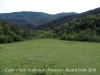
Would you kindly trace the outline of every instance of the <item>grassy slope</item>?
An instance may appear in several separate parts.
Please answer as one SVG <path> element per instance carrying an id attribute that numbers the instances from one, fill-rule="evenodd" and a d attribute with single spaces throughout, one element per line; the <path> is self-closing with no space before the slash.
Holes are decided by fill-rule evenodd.
<path id="1" fill-rule="evenodd" d="M 95 68 L 98 70 L 95 72 L 90 72 L 92 73 L 86 72 L 75 72 L 71 73 L 67 72 L 67 75 L 99 75 L 100 73 L 100 43 L 81 42 L 69 41 L 64 41 L 53 39 L 42 39 L 40 40 L 30 40 L 22 42 L 18 42 L 9 44 L 0 44 L 0 68 L 3 72 L 5 69 L 6 68 L 12 69 L 19 68 L 43 68 L 45 63 L 45 68 L 57 68 L 61 69 L 72 68 Z M 14 73 L 5 73 L 4 71 L 5 74 L 10 75 L 14 75 Z M 21 73 L 16 73 L 16 75 L 18 75 Z M 25 75 L 23 72 L 21 75 Z M 64 72 L 63 74 L 65 74 Z M 1 73 L 0 75 L 2 75 Z"/>

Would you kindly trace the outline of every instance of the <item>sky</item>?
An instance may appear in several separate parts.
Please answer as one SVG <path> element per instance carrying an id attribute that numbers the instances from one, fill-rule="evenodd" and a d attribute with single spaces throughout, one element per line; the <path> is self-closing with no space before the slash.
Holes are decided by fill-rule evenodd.
<path id="1" fill-rule="evenodd" d="M 50 14 L 54 14 L 64 12 L 75 12 L 79 13 L 83 12 L 96 8 L 100 7 L 100 0 L 0 0 L 0 13 L 8 13 L 12 12 L 27 11 L 31 11 L 40 12 L 44 12 Z"/>

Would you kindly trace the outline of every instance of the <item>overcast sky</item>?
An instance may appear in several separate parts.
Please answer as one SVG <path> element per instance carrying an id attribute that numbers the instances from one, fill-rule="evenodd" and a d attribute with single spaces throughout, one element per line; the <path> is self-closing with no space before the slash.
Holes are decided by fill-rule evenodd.
<path id="1" fill-rule="evenodd" d="M 78 13 L 86 11 L 92 9 L 99 7 L 100 7 L 100 0 L 0 0 L 0 13 L 17 12 L 15 11 L 19 12 L 17 11 L 30 11 L 43 12 L 51 14 L 54 14 L 64 12 L 76 12 Z"/>

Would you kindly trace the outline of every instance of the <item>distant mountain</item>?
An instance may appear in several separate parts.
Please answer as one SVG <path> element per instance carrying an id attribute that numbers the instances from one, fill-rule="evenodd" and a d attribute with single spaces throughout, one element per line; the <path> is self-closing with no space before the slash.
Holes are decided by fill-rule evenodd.
<path id="1" fill-rule="evenodd" d="M 39 26 L 38 26 L 33 29 L 41 29 L 39 30 L 48 28 L 50 29 L 54 29 L 52 28 L 63 25 L 65 23 L 70 21 L 75 18 L 80 18 L 78 19 L 86 17 L 88 15 L 95 15 L 100 13 L 100 7 L 98 8 L 84 12 L 79 14 L 75 14 L 67 16 L 64 16 L 49 22 Z"/>
<path id="2" fill-rule="evenodd" d="M 18 25 L 27 27 L 28 28 L 35 28 L 33 27 L 38 26 L 46 23 L 58 18 L 67 15 L 65 16 L 76 14 L 75 12 L 65 13 L 54 14 L 54 15 L 41 12 L 30 12 L 22 11 L 24 12 L 20 12 L 6 13 L 0 14 L 0 18 L 4 19 L 12 23 L 18 24 Z"/>
<path id="3" fill-rule="evenodd" d="M 63 13 L 64 12 L 53 15 L 58 18 L 60 17 L 73 15 L 73 14 L 77 14 L 75 12 Z"/>

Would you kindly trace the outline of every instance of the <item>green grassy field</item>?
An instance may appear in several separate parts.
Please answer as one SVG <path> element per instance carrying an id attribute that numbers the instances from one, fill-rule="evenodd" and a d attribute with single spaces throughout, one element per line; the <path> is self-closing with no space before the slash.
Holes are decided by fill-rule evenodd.
<path id="1" fill-rule="evenodd" d="M 37 39 L 35 40 L 31 40 L 19 42 L 7 44 L 0 44 L 0 75 L 46 75 L 44 74 L 49 75 L 100 75 L 100 43 L 83 42 L 69 41 L 65 41 L 54 39 Z M 42 72 L 43 72 L 45 73 L 41 73 Z M 45 69 L 45 72 L 44 71 Z"/>

